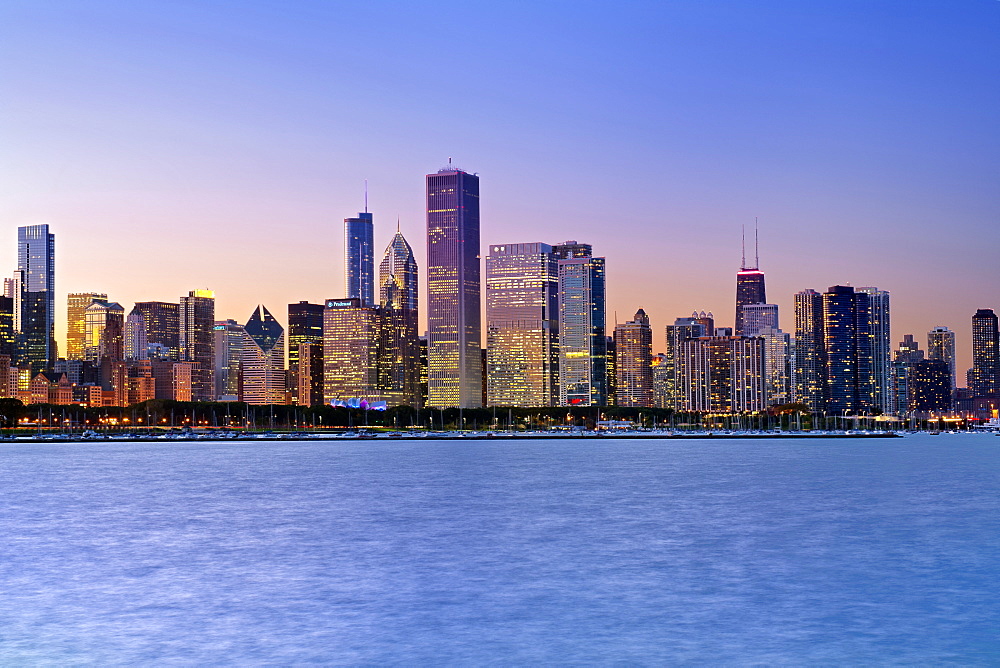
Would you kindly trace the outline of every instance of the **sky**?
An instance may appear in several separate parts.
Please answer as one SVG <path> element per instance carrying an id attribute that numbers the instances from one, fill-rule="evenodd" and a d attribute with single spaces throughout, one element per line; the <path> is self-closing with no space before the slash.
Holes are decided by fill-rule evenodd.
<path id="1" fill-rule="evenodd" d="M 259 302 L 284 322 L 289 302 L 344 296 L 343 219 L 363 210 L 365 179 L 375 220 L 376 263 L 398 225 L 425 267 L 424 175 L 453 162 L 481 177 L 482 251 L 494 243 L 579 240 L 607 258 L 609 330 L 642 308 L 650 315 L 656 351 L 663 348 L 663 326 L 696 310 L 713 311 L 720 326 L 732 325 L 742 226 L 759 221 L 760 265 L 766 274 L 769 301 L 780 305 L 782 329 L 793 331 L 793 293 L 835 285 L 876 286 L 891 292 L 893 348 L 909 332 L 923 343 L 930 328 L 945 325 L 958 332 L 959 370 L 971 364 L 970 319 L 977 308 L 1000 308 L 1000 3 L 996 0 L 745 0 L 468 2 L 192 2 L 3 0 L 0 14 L 0 276 L 15 270 L 17 226 L 47 222 L 55 234 L 59 330 L 64 330 L 66 292 L 105 292 L 128 309 L 134 301 L 173 301 L 199 287 L 216 291 L 216 316 L 245 322 Z"/>

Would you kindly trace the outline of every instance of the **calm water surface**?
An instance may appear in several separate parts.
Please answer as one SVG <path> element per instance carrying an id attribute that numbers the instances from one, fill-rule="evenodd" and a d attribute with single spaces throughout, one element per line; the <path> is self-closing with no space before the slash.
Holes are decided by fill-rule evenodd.
<path id="1" fill-rule="evenodd" d="M 0 445 L 0 665 L 408 664 L 413 665 L 639 664 L 786 665 L 999 665 L 1000 654 L 1000 438 L 990 435 L 940 435 L 887 440 L 758 441 L 380 442 Z"/>

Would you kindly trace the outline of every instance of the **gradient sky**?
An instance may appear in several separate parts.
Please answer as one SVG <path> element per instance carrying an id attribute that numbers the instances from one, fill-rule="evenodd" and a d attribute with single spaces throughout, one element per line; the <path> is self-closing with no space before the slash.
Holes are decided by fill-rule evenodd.
<path id="1" fill-rule="evenodd" d="M 662 350 L 663 326 L 695 309 L 714 311 L 719 325 L 732 325 L 741 225 L 760 219 L 761 264 L 785 331 L 793 330 L 792 293 L 836 284 L 873 285 L 892 291 L 893 346 L 908 332 L 924 343 L 926 330 L 942 324 L 958 331 L 960 370 L 970 365 L 970 319 L 976 308 L 1000 308 L 1000 5 L 997 0 L 874 1 L 850 0 L 470 3 L 388 2 L 65 2 L 4 0 L 0 13 L 0 274 L 16 266 L 16 226 L 48 222 L 56 235 L 60 330 L 67 291 L 103 291 L 128 309 L 135 300 L 173 300 L 198 287 L 217 291 L 217 317 L 245 321 L 260 302 L 284 321 L 286 303 L 343 296 L 343 219 L 363 209 L 363 180 L 368 179 L 378 258 L 399 223 L 424 268 L 424 176 L 448 161 L 482 177 L 482 244 L 578 239 L 608 258 L 609 323 L 646 309 Z"/>

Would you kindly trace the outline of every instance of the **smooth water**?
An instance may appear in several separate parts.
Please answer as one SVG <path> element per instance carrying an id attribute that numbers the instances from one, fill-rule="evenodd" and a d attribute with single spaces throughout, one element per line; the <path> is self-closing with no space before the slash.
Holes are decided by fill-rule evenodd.
<path id="1" fill-rule="evenodd" d="M 415 665 L 639 664 L 786 665 L 1000 665 L 1000 437 L 985 435 L 910 436 L 895 440 L 669 441 L 409 441 L 146 444 L 2 444 L 0 454 L 0 665 L 408 664 Z"/>

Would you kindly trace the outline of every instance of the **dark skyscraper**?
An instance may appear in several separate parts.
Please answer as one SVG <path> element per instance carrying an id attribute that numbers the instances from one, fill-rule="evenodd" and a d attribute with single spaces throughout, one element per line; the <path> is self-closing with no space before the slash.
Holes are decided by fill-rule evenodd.
<path id="1" fill-rule="evenodd" d="M 796 385 L 795 394 L 796 400 L 807 405 L 812 411 L 821 411 L 825 409 L 824 392 L 826 381 L 826 373 L 823 328 L 823 308 L 822 295 L 814 290 L 808 289 L 795 294 L 795 381 Z"/>
<path id="2" fill-rule="evenodd" d="M 379 354 L 379 387 L 382 398 L 391 406 L 400 405 L 420 407 L 420 347 L 418 331 L 418 280 L 417 267 L 411 247 L 398 230 L 386 249 L 379 270 L 379 296 L 382 318 L 381 338 Z"/>
<path id="3" fill-rule="evenodd" d="M 426 176 L 427 229 L 428 335 L 428 407 L 478 407 L 482 405 L 481 321 L 479 176 L 449 167 Z"/>
<path id="4" fill-rule="evenodd" d="M 869 295 L 855 291 L 851 286 L 831 286 L 823 296 L 823 332 L 826 380 L 825 397 L 826 411 L 831 414 L 862 414 L 871 413 L 875 407 L 875 384 L 870 324 L 871 320 Z"/>
<path id="5" fill-rule="evenodd" d="M 21 280 L 21 327 L 19 341 L 19 364 L 30 365 L 33 374 L 48 370 L 56 357 L 54 318 L 55 310 L 54 269 L 54 234 L 49 233 L 49 226 L 44 224 L 18 227 L 18 276 Z"/>
<path id="6" fill-rule="evenodd" d="M 214 370 L 214 344 L 215 306 L 214 293 L 209 290 L 194 290 L 186 297 L 181 297 L 179 307 L 179 343 L 181 360 L 192 363 L 191 372 L 191 398 L 195 401 L 213 401 L 215 397 Z"/>
<path id="7" fill-rule="evenodd" d="M 757 251 L 756 230 L 755 232 L 755 252 L 754 263 L 752 267 L 748 266 L 744 244 L 741 268 L 737 275 L 736 296 L 736 311 L 734 332 L 735 336 L 744 336 L 743 322 L 744 316 L 742 306 L 767 303 L 764 273 L 759 270 L 759 259 Z"/>
<path id="8" fill-rule="evenodd" d="M 134 309 L 141 317 L 147 351 L 137 358 L 144 359 L 149 358 L 148 347 L 152 346 L 156 349 L 166 352 L 166 358 L 172 360 L 179 360 L 179 304 L 175 303 L 155 302 L 137 302 Z M 164 358 L 162 354 L 153 356 Z"/>
<path id="9" fill-rule="evenodd" d="M 310 401 L 321 401 L 323 389 L 322 364 L 323 325 L 324 305 L 301 301 L 295 304 L 288 304 L 288 366 L 291 378 L 291 391 L 296 402 L 307 406 L 308 402 L 301 401 L 299 388 L 307 383 Z M 311 345 L 309 365 L 303 368 L 300 363 L 301 351 L 302 346 L 307 343 Z"/>
<path id="10" fill-rule="evenodd" d="M 610 394 L 609 379 L 613 374 L 608 369 L 614 362 L 609 353 L 606 332 L 606 312 L 605 257 L 593 257 L 591 245 L 569 241 L 552 247 L 552 252 L 557 260 L 558 279 L 559 381 L 559 406 L 605 406 Z"/>
<path id="11" fill-rule="evenodd" d="M 373 215 L 366 211 L 358 214 L 358 218 L 345 218 L 345 285 L 348 297 L 361 299 L 364 305 L 369 306 L 374 305 L 374 268 Z"/>
<path id="12" fill-rule="evenodd" d="M 969 374 L 969 389 L 972 397 L 978 397 L 996 394 L 1000 389 L 1000 333 L 998 333 L 998 317 L 992 309 L 978 309 L 972 319 L 972 342 L 973 364 Z"/>
<path id="13" fill-rule="evenodd" d="M 921 360 L 910 365 L 908 371 L 908 397 L 909 401 L 908 410 L 914 413 L 940 413 L 949 411 L 951 407 L 951 384 L 950 369 L 944 360 Z"/>

